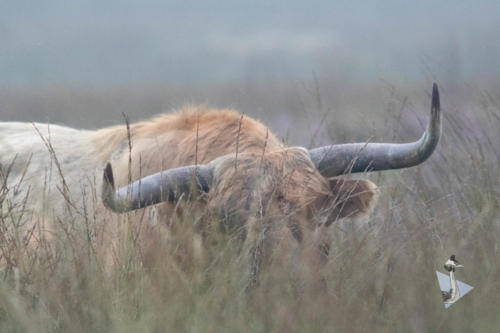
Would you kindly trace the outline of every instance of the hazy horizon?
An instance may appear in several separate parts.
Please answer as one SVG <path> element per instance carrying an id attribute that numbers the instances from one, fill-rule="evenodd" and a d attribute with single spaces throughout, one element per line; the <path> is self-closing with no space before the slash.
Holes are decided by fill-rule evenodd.
<path id="1" fill-rule="evenodd" d="M 500 2 L 424 1 L 409 4 L 396 1 L 353 3 L 347 1 L 304 3 L 297 1 L 255 1 L 250 4 L 230 1 L 179 2 L 137 1 L 65 1 L 50 0 L 45 2 L 5 1 L 0 4 L 0 35 L 3 43 L 0 55 L 0 87 L 26 88 L 57 84 L 101 87 L 142 83 L 175 83 L 183 85 L 249 80 L 270 80 L 310 78 L 312 72 L 332 76 L 339 80 L 370 80 L 382 78 L 402 82 L 421 81 L 432 72 L 445 81 L 491 80 L 500 76 L 500 19 Z"/>

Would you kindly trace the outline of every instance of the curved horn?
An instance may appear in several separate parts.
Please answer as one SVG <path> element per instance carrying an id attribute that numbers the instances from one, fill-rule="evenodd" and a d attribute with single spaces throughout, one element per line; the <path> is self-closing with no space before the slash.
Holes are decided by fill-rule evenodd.
<path id="1" fill-rule="evenodd" d="M 104 205 L 115 212 L 120 213 L 142 208 L 165 201 L 174 202 L 180 198 L 183 193 L 191 193 L 194 187 L 201 193 L 209 191 L 213 176 L 213 167 L 209 165 L 187 166 L 167 170 L 143 178 L 119 189 L 115 189 L 114 179 L 111 164 L 107 163 L 103 174 L 102 197 Z"/>
<path id="2" fill-rule="evenodd" d="M 426 160 L 433 152 L 439 140 L 441 131 L 440 112 L 440 102 L 438 88 L 436 83 L 434 83 L 432 92 L 431 113 L 430 123 L 422 136 L 419 140 L 414 142 L 401 144 L 387 143 L 356 143 L 326 146 L 313 149 L 309 151 L 311 159 L 321 174 L 326 177 L 331 177 L 340 175 L 349 172 L 353 173 L 371 171 L 377 171 L 393 169 L 405 168 L 417 165 Z"/>

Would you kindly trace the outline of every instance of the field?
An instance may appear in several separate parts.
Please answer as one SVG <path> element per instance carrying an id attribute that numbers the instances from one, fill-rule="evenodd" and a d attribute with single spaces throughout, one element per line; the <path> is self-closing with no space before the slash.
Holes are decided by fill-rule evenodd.
<path id="1" fill-rule="evenodd" d="M 415 168 L 362 175 L 374 181 L 381 189 L 378 205 L 368 221 L 340 222 L 331 226 L 336 236 L 327 265 L 319 271 L 310 271 L 293 246 L 272 256 L 273 265 L 262 274 L 260 285 L 250 292 L 246 291 L 245 259 L 239 253 L 239 239 L 225 233 L 208 235 L 202 261 L 196 261 L 190 250 L 198 215 L 187 213 L 180 219 L 174 217 L 152 223 L 147 216 L 135 224 L 135 216 L 95 215 L 92 210 L 55 223 L 57 227 L 51 239 L 40 237 L 37 248 L 28 246 L 27 238 L 39 236 L 38 229 L 27 231 L 20 225 L 24 220 L 22 198 L 12 197 L 4 187 L 0 191 L 0 257 L 5 263 L 0 275 L 0 332 L 451 332 L 492 332 L 500 329 L 500 168 L 500 102 L 499 83 L 484 87 L 477 84 L 440 84 L 443 118 L 443 134 L 437 150 L 425 164 Z M 0 120 L 49 121 L 82 128 L 95 128 L 123 122 L 123 112 L 133 121 L 188 103 L 205 103 L 219 107 L 233 107 L 264 122 L 287 143 L 311 147 L 322 144 L 361 141 L 409 141 L 418 138 L 428 118 L 431 82 L 402 86 L 383 81 L 367 83 L 342 83 L 313 77 L 309 81 L 244 82 L 211 86 L 184 87 L 167 85 L 142 85 L 113 88 L 50 87 L 28 90 L 0 89 Z M 466 266 L 456 277 L 474 287 L 473 291 L 448 309 L 444 310 L 435 274 L 452 253 Z M 108 245 L 110 232 L 117 241 Z M 113 270 L 107 269 L 111 259 Z M 166 232 L 166 223 L 173 226 Z"/>

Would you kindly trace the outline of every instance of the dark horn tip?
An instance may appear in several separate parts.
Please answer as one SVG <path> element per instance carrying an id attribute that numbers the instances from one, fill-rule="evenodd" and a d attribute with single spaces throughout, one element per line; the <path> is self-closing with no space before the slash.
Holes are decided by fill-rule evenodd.
<path id="1" fill-rule="evenodd" d="M 104 170 L 103 181 L 109 185 L 114 191 L 115 187 L 114 178 L 111 163 L 108 162 Z"/>
<path id="2" fill-rule="evenodd" d="M 440 103 L 439 92 L 438 87 L 436 83 L 433 83 L 432 98 L 432 110 L 436 110 L 439 111 L 440 109 Z"/>

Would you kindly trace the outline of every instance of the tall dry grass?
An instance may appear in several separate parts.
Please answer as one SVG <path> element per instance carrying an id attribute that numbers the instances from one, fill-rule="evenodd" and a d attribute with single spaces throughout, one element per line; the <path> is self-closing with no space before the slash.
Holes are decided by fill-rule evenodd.
<path id="1" fill-rule="evenodd" d="M 430 160 L 417 168 L 367 175 L 382 188 L 377 208 L 366 224 L 339 222 L 331 226 L 335 235 L 327 265 L 316 271 L 302 261 L 300 251 L 293 246 L 272 256 L 272 263 L 261 275 L 260 284 L 249 292 L 245 291 L 248 276 L 246 259 L 241 250 L 241 240 L 231 233 L 215 232 L 206 235 L 203 260 L 199 260 L 192 246 L 201 217 L 186 204 L 183 215 L 163 218 L 136 213 L 120 216 L 98 211 L 90 203 L 82 213 L 56 221 L 49 237 L 40 227 L 43 223 L 27 213 L 23 197 L 13 196 L 14 188 L 6 188 L 7 166 L 3 166 L 0 194 L 0 255 L 4 265 L 0 278 L 0 332 L 304 332 L 491 332 L 500 329 L 500 264 L 498 257 L 500 234 L 500 148 L 500 96 L 477 89 L 472 95 L 468 105 L 450 102 L 463 97 L 445 86 L 442 90 L 444 133 L 438 149 Z M 428 97 L 423 92 L 408 96 L 390 85 L 385 96 L 385 112 L 376 116 L 365 113 L 363 125 L 368 127 L 371 135 L 393 128 L 385 140 L 412 140 L 422 130 L 427 116 L 415 110 L 425 103 L 416 102 Z M 358 124 L 346 129 L 350 122 L 334 122 L 335 110 L 316 83 L 307 86 L 294 112 L 305 122 L 310 121 L 309 137 L 313 145 L 325 140 L 343 142 L 354 137 L 366 138 L 366 132 L 351 132 Z M 458 279 L 474 286 L 474 290 L 446 311 L 443 306 L 435 273 L 453 252 L 466 268 L 457 274 Z"/>

